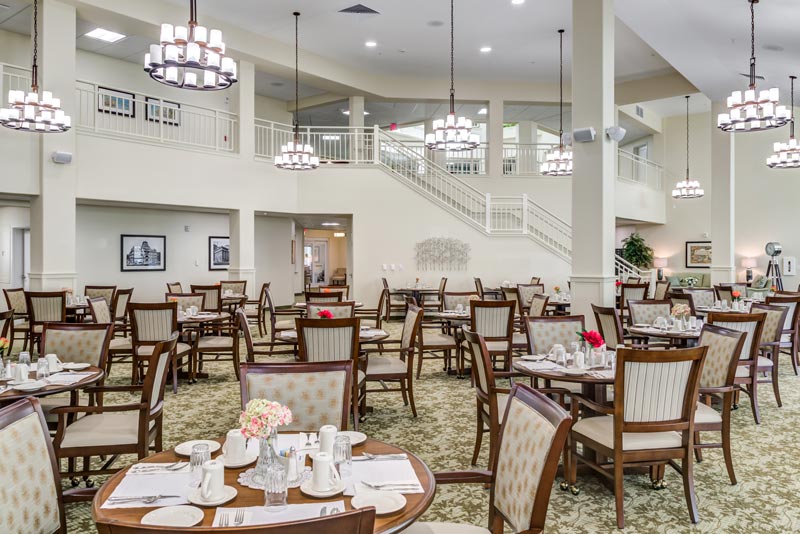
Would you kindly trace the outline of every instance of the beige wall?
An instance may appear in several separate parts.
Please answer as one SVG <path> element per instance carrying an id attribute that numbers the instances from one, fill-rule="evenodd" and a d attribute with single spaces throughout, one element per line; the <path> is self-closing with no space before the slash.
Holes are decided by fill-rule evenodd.
<path id="1" fill-rule="evenodd" d="M 285 305 L 294 303 L 293 277 L 295 266 L 291 262 L 292 221 L 288 218 L 257 216 L 255 222 L 255 257 L 256 279 L 259 289 L 264 282 L 271 282 L 270 289 L 275 305 Z M 256 295 L 256 292 L 249 292 L 249 295 Z M 298 259 L 302 263 L 302 256 Z"/>
<path id="2" fill-rule="evenodd" d="M 12 279 L 14 257 L 13 232 L 14 228 L 27 228 L 29 225 L 29 209 L 26 207 L 0 207 L 0 290 L 17 286 Z M 0 310 L 4 310 L 6 307 L 5 299 L 0 297 Z"/>

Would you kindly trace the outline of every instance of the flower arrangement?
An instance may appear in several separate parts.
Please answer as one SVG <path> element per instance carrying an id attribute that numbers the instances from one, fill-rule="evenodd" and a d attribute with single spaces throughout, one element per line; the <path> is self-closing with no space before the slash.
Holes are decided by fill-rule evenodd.
<path id="1" fill-rule="evenodd" d="M 771 288 L 770 288 L 773 293 L 776 292 L 777 292 L 777 287 L 776 285 L 772 285 Z"/>
<path id="2" fill-rule="evenodd" d="M 321 309 L 317 314 L 317 316 L 321 319 L 332 319 L 333 315 L 331 311 L 327 309 Z"/>
<path id="3" fill-rule="evenodd" d="M 61 291 L 63 291 L 68 295 L 72 296 L 73 294 L 73 289 L 70 287 L 66 287 L 66 286 L 61 288 Z"/>
<path id="4" fill-rule="evenodd" d="M 8 339 L 4 337 L 0 337 L 0 356 L 2 356 L 8 348 L 10 343 Z"/>
<path id="5" fill-rule="evenodd" d="M 605 344 L 605 342 L 602 336 L 599 332 L 592 330 L 590 331 L 585 330 L 578 332 L 576 332 L 581 340 L 591 345 L 595 348 L 599 348 Z"/>
<path id="6" fill-rule="evenodd" d="M 329 293 L 332 291 L 328 288 L 323 288 L 322 291 L 324 293 Z"/>
<path id="7" fill-rule="evenodd" d="M 738 302 L 741 298 L 742 296 L 740 291 L 732 291 L 731 294 L 732 299 L 734 302 Z"/>
<path id="8" fill-rule="evenodd" d="M 617 280 L 615 283 L 615 287 L 618 288 L 620 288 L 623 284 L 624 283 L 620 280 Z"/>
<path id="9" fill-rule="evenodd" d="M 691 310 L 688 304 L 675 304 L 672 308 L 671 313 L 673 317 L 687 318 L 691 314 Z"/>
<path id="10" fill-rule="evenodd" d="M 176 297 L 171 297 L 167 300 L 170 302 L 178 302 L 178 298 Z"/>
<path id="11" fill-rule="evenodd" d="M 682 286 L 691 287 L 695 287 L 700 281 L 697 277 L 693 276 L 688 276 L 686 277 L 681 279 L 680 282 Z"/>
<path id="12" fill-rule="evenodd" d="M 289 408 L 280 404 L 280 403 L 263 399 L 251 399 L 247 404 L 239 419 L 242 434 L 247 438 L 262 438 L 267 437 L 278 427 L 291 423 L 293 420 L 292 414 Z"/>
<path id="13" fill-rule="evenodd" d="M 556 294 L 560 294 L 561 290 L 560 286 L 554 286 L 554 290 Z"/>

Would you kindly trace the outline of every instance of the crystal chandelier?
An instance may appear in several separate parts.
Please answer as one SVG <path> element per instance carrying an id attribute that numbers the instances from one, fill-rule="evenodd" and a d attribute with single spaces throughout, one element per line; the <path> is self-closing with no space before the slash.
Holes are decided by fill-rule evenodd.
<path id="1" fill-rule="evenodd" d="M 563 127 L 563 34 L 565 30 L 558 30 L 560 41 L 560 94 L 559 109 L 560 113 L 559 138 L 559 147 L 548 152 L 545 156 L 545 162 L 542 163 L 540 170 L 541 174 L 549 176 L 571 176 L 573 167 L 573 155 L 571 150 L 567 150 L 564 144 Z"/>
<path id="2" fill-rule="evenodd" d="M 672 197 L 678 199 L 686 199 L 699 198 L 704 196 L 704 191 L 701 187 L 699 181 L 690 179 L 689 164 L 689 103 L 690 96 L 688 94 L 686 97 L 686 172 L 685 179 L 677 183 L 672 192 Z"/>
<path id="3" fill-rule="evenodd" d="M 771 168 L 796 168 L 800 167 L 800 145 L 795 138 L 793 113 L 794 107 L 794 81 L 797 76 L 790 76 L 791 84 L 791 97 L 790 108 L 791 112 L 790 127 L 790 135 L 788 143 L 784 143 L 778 142 L 774 143 L 774 154 L 767 158 L 766 165 Z"/>
<path id="4" fill-rule="evenodd" d="M 170 24 L 161 24 L 160 44 L 150 44 L 150 52 L 145 54 L 144 69 L 156 82 L 184 89 L 203 91 L 224 90 L 237 81 L 237 66 L 233 59 L 225 56 L 225 44 L 222 39 L 222 32 L 217 29 L 210 30 L 197 24 L 197 13 L 196 0 L 190 0 L 190 18 L 188 26 L 174 26 Z"/>
<path id="5" fill-rule="evenodd" d="M 0 109 L 0 124 L 5 127 L 18 130 L 39 133 L 63 133 L 71 128 L 71 119 L 60 108 L 60 98 L 53 98 L 51 91 L 43 91 L 39 96 L 38 75 L 38 0 L 34 0 L 33 41 L 33 58 L 31 72 L 31 90 L 27 95 L 21 90 L 8 90 L 8 103 L 9 107 Z"/>
<path id="6" fill-rule="evenodd" d="M 428 149 L 435 151 L 466 151 L 476 149 L 480 144 L 479 135 L 471 133 L 473 126 L 472 120 L 464 117 L 456 117 L 455 110 L 454 69 L 454 1 L 451 0 L 450 13 L 451 30 L 450 35 L 450 93 L 449 97 L 450 111 L 445 119 L 438 119 L 433 121 L 433 132 L 427 134 L 425 138 L 425 144 Z"/>
<path id="7" fill-rule="evenodd" d="M 779 92 L 778 88 L 756 91 L 755 27 L 754 6 L 760 0 L 748 0 L 750 4 L 751 20 L 751 51 L 749 75 L 749 85 L 746 91 L 734 91 L 727 99 L 728 112 L 718 114 L 718 128 L 727 132 L 740 132 L 757 131 L 775 128 L 786 125 L 791 118 L 791 111 L 784 106 L 779 104 Z"/>
<path id="8" fill-rule="evenodd" d="M 298 118 L 299 108 L 299 33 L 298 24 L 300 13 L 294 11 L 295 23 L 295 104 L 293 126 L 293 140 L 289 142 L 281 147 L 281 155 L 275 156 L 274 165 L 279 168 L 290 170 L 312 170 L 317 168 L 320 162 L 319 157 L 313 155 L 313 147 L 309 144 L 303 144 L 299 130 L 299 120 Z"/>

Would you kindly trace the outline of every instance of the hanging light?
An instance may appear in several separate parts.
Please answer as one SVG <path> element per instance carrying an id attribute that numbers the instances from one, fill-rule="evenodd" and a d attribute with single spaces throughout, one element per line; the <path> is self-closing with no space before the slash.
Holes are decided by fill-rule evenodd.
<path id="1" fill-rule="evenodd" d="M 174 26 L 170 24 L 161 24 L 160 43 L 150 45 L 150 51 L 145 55 L 144 70 L 151 78 L 160 83 L 184 89 L 202 91 L 211 91 L 225 89 L 237 82 L 237 66 L 233 59 L 225 56 L 225 44 L 222 39 L 222 32 L 217 29 L 210 29 L 198 25 L 196 0 L 190 0 L 190 19 L 187 26 Z"/>
<path id="2" fill-rule="evenodd" d="M 750 4 L 751 20 L 751 51 L 748 89 L 744 91 L 733 91 L 727 100 L 728 113 L 718 114 L 718 128 L 727 132 L 740 132 L 757 131 L 775 128 L 786 125 L 791 118 L 792 111 L 779 104 L 779 88 L 757 91 L 756 86 L 755 27 L 754 6 L 760 0 L 748 0 Z"/>
<path id="3" fill-rule="evenodd" d="M 767 158 L 766 165 L 771 168 L 796 168 L 800 167 L 800 145 L 795 138 L 795 127 L 793 115 L 794 105 L 794 80 L 798 77 L 794 76 L 790 76 L 791 84 L 791 100 L 790 109 L 792 109 L 790 123 L 790 134 L 789 141 L 785 143 L 778 142 L 774 143 L 774 154 Z"/>
<path id="4" fill-rule="evenodd" d="M 38 76 L 38 0 L 34 0 L 34 21 L 33 58 L 31 72 L 31 91 L 26 94 L 21 90 L 8 90 L 8 103 L 9 107 L 0 109 L 0 124 L 5 127 L 18 130 L 39 133 L 63 133 L 71 128 L 71 118 L 60 109 L 60 98 L 54 98 L 51 91 L 43 91 L 39 95 Z"/>
<path id="5" fill-rule="evenodd" d="M 472 133 L 473 124 L 471 119 L 460 117 L 456 118 L 455 107 L 454 74 L 454 1 L 451 0 L 450 13 L 451 30 L 450 37 L 450 93 L 449 97 L 450 111 L 445 119 L 438 119 L 433 121 L 433 132 L 427 134 L 425 138 L 425 144 L 428 149 L 435 151 L 466 151 L 476 149 L 481 143 L 478 135 Z"/>
<path id="6" fill-rule="evenodd" d="M 573 167 L 573 156 L 572 151 L 567 149 L 564 144 L 563 125 L 563 36 L 565 29 L 558 30 L 560 41 L 560 94 L 559 109 L 560 113 L 559 134 L 559 147 L 550 151 L 545 155 L 545 159 L 540 168 L 541 174 L 549 176 L 571 176 Z"/>
<path id="7" fill-rule="evenodd" d="M 279 168 L 290 170 L 312 170 L 317 168 L 320 162 L 319 157 L 313 155 L 313 147 L 309 144 L 305 144 L 301 138 L 299 130 L 299 120 L 298 118 L 299 108 L 299 33 L 298 24 L 300 13 L 294 11 L 295 23 L 295 104 L 293 126 L 293 140 L 289 142 L 281 147 L 281 155 L 275 156 L 274 165 Z"/>
<path id="8" fill-rule="evenodd" d="M 689 164 L 689 150 L 690 146 L 689 141 L 689 94 L 686 97 L 686 172 L 685 179 L 677 183 L 672 192 L 672 197 L 678 199 L 686 199 L 699 198 L 704 196 L 704 191 L 701 187 L 699 181 L 690 179 Z"/>

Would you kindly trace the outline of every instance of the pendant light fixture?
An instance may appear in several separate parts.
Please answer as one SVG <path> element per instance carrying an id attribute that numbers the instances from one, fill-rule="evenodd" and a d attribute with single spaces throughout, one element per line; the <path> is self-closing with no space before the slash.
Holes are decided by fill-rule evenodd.
<path id="1" fill-rule="evenodd" d="M 686 102 L 686 172 L 685 179 L 677 183 L 675 188 L 672 192 L 672 197 L 678 199 L 686 199 L 699 198 L 704 196 L 704 191 L 700 186 L 699 181 L 690 179 L 689 164 L 689 150 L 690 146 L 689 139 L 689 95 L 685 96 Z"/>
<path id="2" fill-rule="evenodd" d="M 425 136 L 425 144 L 428 149 L 435 151 L 468 151 L 477 148 L 480 144 L 479 136 L 472 133 L 473 124 L 471 119 L 463 117 L 456 118 L 455 109 L 454 70 L 454 0 L 450 0 L 450 20 L 451 24 L 450 41 L 450 78 L 449 113 L 445 119 L 438 119 L 433 121 L 433 131 Z"/>
<path id="3" fill-rule="evenodd" d="M 748 0 L 750 4 L 751 22 L 751 51 L 748 89 L 744 91 L 734 91 L 727 100 L 728 113 L 718 114 L 718 128 L 727 132 L 739 132 L 758 131 L 785 126 L 791 117 L 791 111 L 779 104 L 779 88 L 757 91 L 756 86 L 755 25 L 754 6 L 760 0 Z"/>
<path id="4" fill-rule="evenodd" d="M 175 26 L 166 23 L 161 25 L 160 43 L 150 45 L 150 52 L 145 55 L 144 70 L 151 78 L 160 83 L 184 89 L 202 91 L 210 91 L 226 89 L 237 81 L 237 66 L 233 59 L 225 56 L 225 44 L 222 39 L 222 32 L 217 29 L 209 29 L 198 25 L 196 0 L 190 0 L 190 19 L 187 26 Z"/>
<path id="5" fill-rule="evenodd" d="M 299 20 L 300 12 L 294 12 L 295 22 L 295 105 L 293 121 L 293 140 L 289 142 L 281 147 L 281 155 L 275 156 L 274 165 L 279 168 L 289 170 L 311 170 L 316 169 L 319 165 L 319 157 L 313 155 L 313 147 L 309 144 L 304 144 L 300 136 L 298 116 L 299 112 Z"/>
<path id="6" fill-rule="evenodd" d="M 794 107 L 794 82 L 797 76 L 790 76 L 791 85 L 790 114 L 790 134 L 789 141 L 785 143 L 778 142 L 774 143 L 774 154 L 769 157 L 766 162 L 768 167 L 773 168 L 796 168 L 800 167 L 800 145 L 795 138 Z"/>
<path id="7" fill-rule="evenodd" d="M 38 0 L 34 0 L 33 35 L 33 56 L 31 72 L 31 90 L 27 95 L 21 90 L 8 90 L 8 103 L 9 107 L 0 109 L 0 124 L 5 127 L 16 130 L 40 133 L 63 133 L 71 128 L 71 119 L 60 109 L 60 98 L 54 98 L 50 91 L 43 91 L 39 96 L 38 75 Z"/>
<path id="8" fill-rule="evenodd" d="M 571 176 L 573 167 L 573 155 L 571 150 L 567 150 L 564 143 L 563 124 L 563 39 L 564 29 L 559 29 L 560 49 L 560 73 L 559 88 L 560 92 L 559 107 L 559 147 L 548 152 L 545 156 L 545 162 L 542 163 L 540 171 L 542 175 L 553 176 Z"/>

